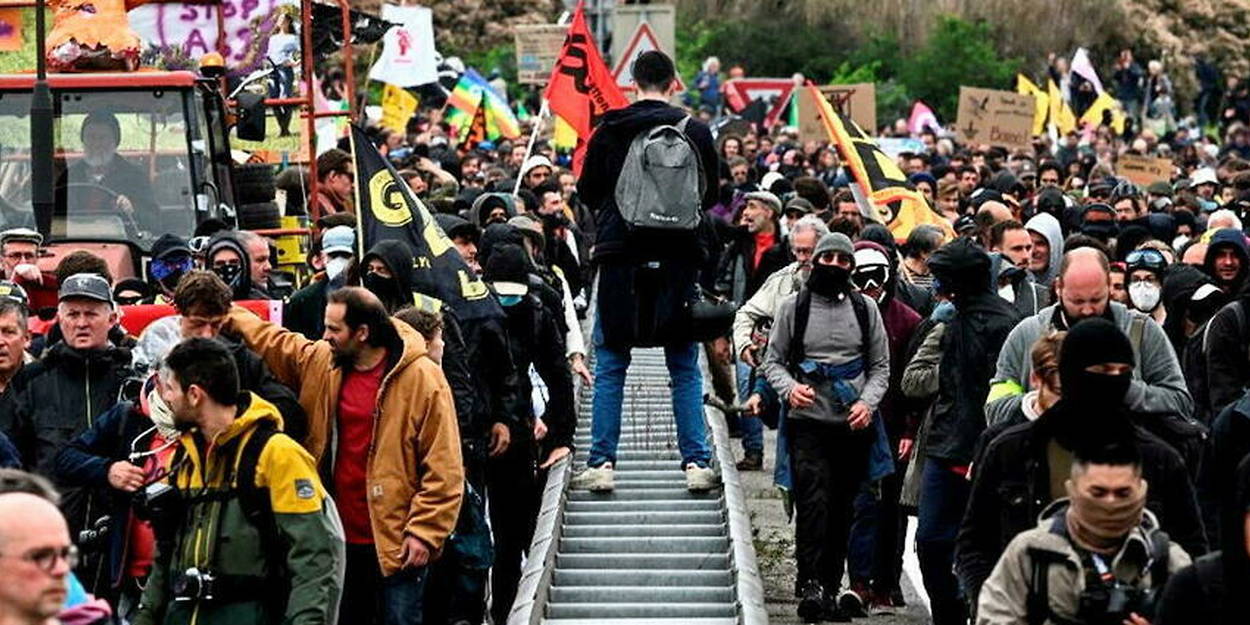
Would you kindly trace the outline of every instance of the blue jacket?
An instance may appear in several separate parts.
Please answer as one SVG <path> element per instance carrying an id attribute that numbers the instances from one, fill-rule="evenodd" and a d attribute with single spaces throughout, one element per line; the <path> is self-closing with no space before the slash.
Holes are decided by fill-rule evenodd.
<path id="1" fill-rule="evenodd" d="M 0 432 L 0 468 L 13 468 L 18 469 L 22 468 L 22 464 L 20 454 L 17 449 L 3 432 Z"/>

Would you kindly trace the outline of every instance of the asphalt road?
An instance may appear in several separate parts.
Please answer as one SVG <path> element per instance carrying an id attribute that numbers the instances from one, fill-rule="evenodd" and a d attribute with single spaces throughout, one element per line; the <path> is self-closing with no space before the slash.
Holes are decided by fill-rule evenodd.
<path id="1" fill-rule="evenodd" d="M 748 508 L 753 528 L 758 561 L 765 588 L 765 596 L 771 624 L 801 624 L 796 614 L 797 603 L 793 593 L 796 570 L 793 553 L 794 525 L 787 522 L 779 493 L 772 483 L 774 453 L 776 442 L 775 431 L 765 430 L 765 470 L 761 472 L 745 472 L 741 474 L 748 502 Z M 854 622 L 878 625 L 919 625 L 930 622 L 928 613 L 927 602 L 920 579 L 918 566 L 910 534 L 914 533 L 915 521 L 913 517 L 909 526 L 909 538 L 904 560 L 904 574 L 901 581 L 908 606 L 890 615 L 874 615 Z M 741 456 L 740 440 L 734 439 L 735 455 Z"/>

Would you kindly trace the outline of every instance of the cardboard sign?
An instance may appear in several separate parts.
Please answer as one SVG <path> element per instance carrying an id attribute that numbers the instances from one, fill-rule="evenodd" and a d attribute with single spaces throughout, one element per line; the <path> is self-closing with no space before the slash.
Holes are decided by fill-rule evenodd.
<path id="1" fill-rule="evenodd" d="M 870 135 L 877 135 L 877 129 L 875 83 L 858 83 L 845 85 L 832 85 L 820 87 L 821 91 L 834 107 L 840 112 L 849 117 L 866 133 Z"/>
<path id="2" fill-rule="evenodd" d="M 568 25 L 550 24 L 537 24 L 535 25 L 516 25 L 514 36 L 516 48 L 517 80 L 519 84 L 545 85 L 550 77 L 553 68 L 562 48 L 568 29 Z"/>
<path id="3" fill-rule="evenodd" d="M 1129 180 L 1135 184 L 1143 187 L 1159 181 L 1170 182 L 1173 169 L 1172 159 L 1151 157 L 1132 154 L 1124 154 L 1118 157 L 1117 166 L 1117 174 Z"/>
<path id="4" fill-rule="evenodd" d="M 985 144 L 1013 149 L 1018 148 L 1032 149 L 1032 130 L 1035 102 L 1032 95 L 1020 94 L 1012 92 L 960 86 L 959 104 L 957 118 L 957 135 L 961 141 L 972 144 Z"/>
<path id="5" fill-rule="evenodd" d="M 406 132 L 408 122 L 416 112 L 420 100 L 405 89 L 387 83 L 383 92 L 381 124 L 384 127 L 400 133 Z"/>

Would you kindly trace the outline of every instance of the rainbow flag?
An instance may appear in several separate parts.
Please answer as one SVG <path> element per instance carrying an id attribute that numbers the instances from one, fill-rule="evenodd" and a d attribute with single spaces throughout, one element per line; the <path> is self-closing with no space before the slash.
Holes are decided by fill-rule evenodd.
<path id="1" fill-rule="evenodd" d="M 521 136 L 520 124 L 505 100 L 494 91 L 483 77 L 474 70 L 469 68 L 461 77 L 449 96 L 447 102 L 452 109 L 446 116 L 448 123 L 452 125 L 458 135 L 467 131 L 480 105 L 485 107 L 485 114 L 488 140 L 495 141 L 500 137 L 514 139 Z"/>

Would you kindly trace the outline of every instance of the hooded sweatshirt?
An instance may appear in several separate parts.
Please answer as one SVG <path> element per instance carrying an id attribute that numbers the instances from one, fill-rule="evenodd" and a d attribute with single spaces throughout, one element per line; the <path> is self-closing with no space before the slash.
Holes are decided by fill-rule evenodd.
<path id="1" fill-rule="evenodd" d="M 1057 275 L 1064 249 L 1064 241 L 1060 224 L 1054 216 L 1046 213 L 1039 213 L 1029 220 L 1025 225 L 1026 230 L 1040 234 L 1048 241 L 1050 248 L 1049 262 L 1045 270 L 1041 272 L 1031 272 L 1035 283 L 1049 288 Z"/>
<path id="2" fill-rule="evenodd" d="M 236 277 L 228 283 L 232 291 L 232 299 L 236 301 L 269 299 L 268 295 L 254 285 L 250 276 L 251 259 L 246 249 L 230 231 L 223 231 L 212 238 L 209 243 L 205 257 L 211 260 L 220 250 L 229 249 L 236 253 L 240 259 L 240 269 Z"/>
<path id="3" fill-rule="evenodd" d="M 1248 253 L 1245 235 L 1240 231 L 1228 228 L 1215 232 L 1210 241 L 1203 264 L 1203 270 L 1227 293 L 1234 295 L 1241 293 L 1246 281 L 1247 272 L 1250 272 L 1250 253 Z M 1228 248 L 1233 249 L 1241 261 L 1240 269 L 1235 278 L 1230 282 L 1226 282 L 1220 279 L 1215 270 L 1216 259 L 1219 251 Z"/>
<path id="4" fill-rule="evenodd" d="M 506 211 L 505 220 L 517 215 L 516 202 L 510 194 L 502 193 L 483 193 L 475 199 L 470 210 L 469 221 L 480 228 L 486 227 L 490 212 L 501 203 Z"/>
<path id="5" fill-rule="evenodd" d="M 390 271 L 393 277 L 385 283 L 385 288 L 379 288 L 382 283 L 372 283 L 376 278 L 363 277 L 364 286 L 374 292 L 383 302 L 391 313 L 412 304 L 413 283 L 412 278 L 413 255 L 406 243 L 398 240 L 386 240 L 376 243 L 362 259 L 362 267 L 367 267 L 370 261 L 375 258 L 383 262 Z"/>

